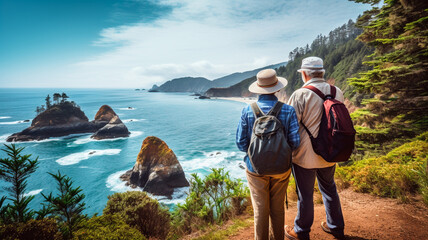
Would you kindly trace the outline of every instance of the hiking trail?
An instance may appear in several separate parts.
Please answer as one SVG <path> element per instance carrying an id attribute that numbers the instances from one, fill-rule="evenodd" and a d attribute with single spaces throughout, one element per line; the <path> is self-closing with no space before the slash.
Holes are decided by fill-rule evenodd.
<path id="1" fill-rule="evenodd" d="M 346 239 L 351 240 L 366 240 L 370 239 L 387 240 L 397 240 L 401 239 L 414 240 L 428 240 L 428 207 L 421 201 L 412 201 L 409 203 L 401 203 L 395 199 L 383 198 L 377 197 L 367 194 L 353 192 L 351 189 L 346 189 L 339 192 L 345 223 L 345 231 Z M 325 210 L 323 204 L 315 204 L 314 209 L 314 222 L 311 229 L 310 237 L 314 240 L 326 240 L 335 239 L 334 237 L 324 232 L 320 226 L 321 221 L 325 221 Z M 233 240 L 254 238 L 254 227 L 252 226 L 241 230 L 229 238 Z M 285 216 L 285 224 L 293 226 L 294 218 L 297 212 L 296 202 L 291 202 Z M 314 202 L 316 202 L 316 196 L 314 196 Z"/>

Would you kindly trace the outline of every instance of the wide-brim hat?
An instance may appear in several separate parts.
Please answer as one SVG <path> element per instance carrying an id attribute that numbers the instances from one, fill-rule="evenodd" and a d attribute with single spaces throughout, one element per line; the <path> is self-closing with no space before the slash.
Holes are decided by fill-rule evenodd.
<path id="1" fill-rule="evenodd" d="M 274 93 L 280 90 L 285 87 L 288 83 L 286 79 L 282 77 L 278 77 L 275 70 L 273 69 L 266 69 L 257 73 L 257 81 L 256 81 L 249 86 L 248 90 L 253 93 L 260 94 L 269 94 Z"/>

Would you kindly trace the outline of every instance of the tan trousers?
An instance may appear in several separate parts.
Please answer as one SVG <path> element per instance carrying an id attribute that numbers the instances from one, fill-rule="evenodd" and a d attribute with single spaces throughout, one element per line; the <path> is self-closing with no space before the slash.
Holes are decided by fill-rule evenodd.
<path id="1" fill-rule="evenodd" d="M 246 173 L 251 196 L 252 203 L 254 211 L 254 217 L 255 239 L 258 240 L 269 240 L 269 227 L 271 232 L 271 239 L 280 240 L 284 240 L 284 225 L 285 213 L 284 206 L 285 196 L 291 171 L 291 169 L 285 173 L 276 175 L 260 175 L 247 171 Z"/>

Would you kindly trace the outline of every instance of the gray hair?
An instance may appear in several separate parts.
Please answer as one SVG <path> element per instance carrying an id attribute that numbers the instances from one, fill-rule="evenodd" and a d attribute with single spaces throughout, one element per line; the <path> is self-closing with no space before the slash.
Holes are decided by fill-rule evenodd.
<path id="1" fill-rule="evenodd" d="M 311 78 L 324 77 L 325 71 L 324 69 L 318 70 L 312 70 L 306 69 L 302 69 L 302 71 L 303 71 Z"/>

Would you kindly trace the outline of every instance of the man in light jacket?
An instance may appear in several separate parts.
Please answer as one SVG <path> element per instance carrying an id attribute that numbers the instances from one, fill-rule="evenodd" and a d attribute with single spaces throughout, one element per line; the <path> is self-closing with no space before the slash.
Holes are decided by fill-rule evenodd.
<path id="1" fill-rule="evenodd" d="M 315 138 L 318 134 L 319 128 L 323 111 L 323 100 L 317 94 L 310 90 L 305 88 L 300 88 L 293 93 L 289 100 L 288 104 L 294 107 L 300 125 L 299 132 L 301 139 L 300 146 L 293 153 L 292 168 L 298 193 L 298 211 L 294 223 L 294 228 L 289 226 L 285 226 L 285 234 L 287 238 L 292 240 L 301 239 L 309 239 L 309 234 L 314 218 L 314 213 L 313 196 L 315 177 L 317 178 L 319 188 L 322 194 L 323 200 L 325 207 L 327 221 L 321 223 L 322 229 L 340 239 L 344 239 L 344 222 L 339 198 L 334 180 L 335 167 L 335 163 L 328 162 L 314 152 L 309 135 L 302 126 L 302 121 Z M 330 86 L 324 79 L 323 59 L 316 57 L 309 57 L 302 60 L 302 65 L 299 71 L 305 86 L 310 85 L 316 88 L 326 95 L 330 94 Z M 336 87 L 336 100 L 344 102 L 343 92 Z"/>

